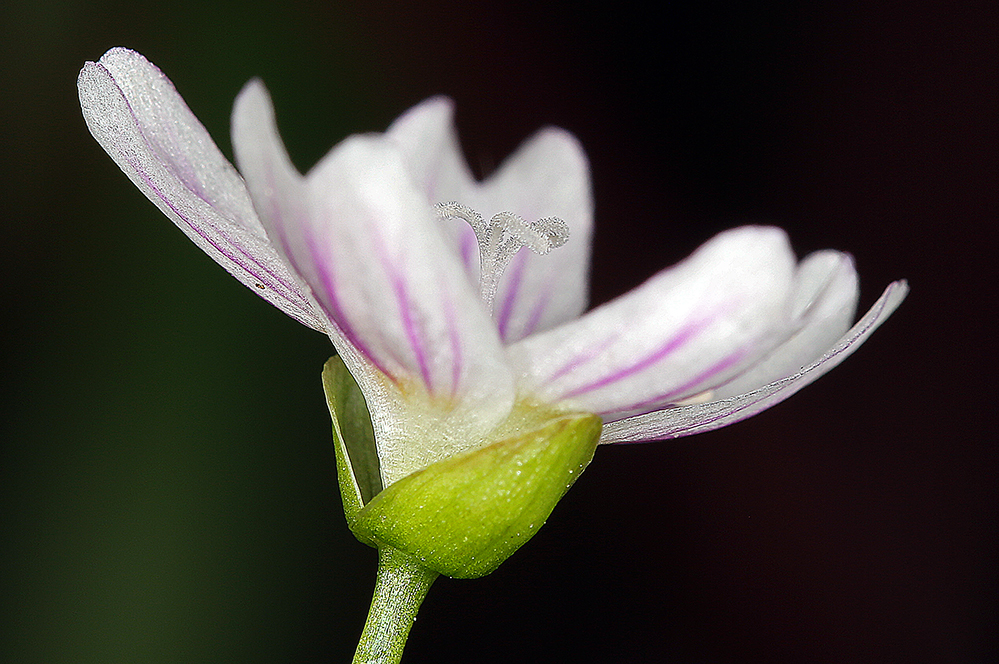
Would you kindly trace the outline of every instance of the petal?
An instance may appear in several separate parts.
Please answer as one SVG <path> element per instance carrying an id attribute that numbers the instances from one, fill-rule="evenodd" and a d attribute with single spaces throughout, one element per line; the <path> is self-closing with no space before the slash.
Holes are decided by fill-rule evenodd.
<path id="1" fill-rule="evenodd" d="M 715 390 L 711 398 L 720 398 L 742 394 L 794 373 L 816 360 L 848 330 L 855 317 L 859 291 L 858 278 L 851 256 L 839 252 L 828 250 L 810 254 L 799 265 L 796 277 L 792 328 L 796 331 L 767 357 L 733 380 Z"/>
<path id="2" fill-rule="evenodd" d="M 593 206 L 588 162 L 579 142 L 566 131 L 550 127 L 537 132 L 500 166 L 496 173 L 480 183 L 476 182 L 462 155 L 453 121 L 453 103 L 445 97 L 434 97 L 418 105 L 396 120 L 386 134 L 402 148 L 409 169 L 431 204 L 454 200 L 479 212 L 487 219 L 500 212 L 511 211 L 530 221 L 552 216 L 561 218 L 571 229 L 568 244 L 543 257 L 523 248 L 514 259 L 501 280 L 496 299 L 496 317 L 502 338 L 509 343 L 578 317 L 587 306 L 587 280 L 593 222 Z M 478 262 L 475 234 L 461 221 L 451 225 L 470 275 L 477 280 Z"/>
<path id="3" fill-rule="evenodd" d="M 397 144 L 414 181 L 425 195 L 428 203 L 434 205 L 442 202 L 457 201 L 474 209 L 478 185 L 462 154 L 453 120 L 454 104 L 448 97 L 437 96 L 420 103 L 395 120 L 386 132 L 386 137 Z M 441 222 L 459 246 L 465 269 L 473 283 L 477 283 L 479 268 L 477 243 L 473 229 L 460 220 L 446 220 Z"/>
<path id="4" fill-rule="evenodd" d="M 396 145 L 380 136 L 354 136 L 337 145 L 304 179 L 293 168 L 279 140 L 269 97 L 260 81 L 251 82 L 240 94 L 234 109 L 233 138 L 237 158 L 265 226 L 298 272 L 307 280 L 321 305 L 342 335 L 338 348 L 347 341 L 406 395 L 423 394 L 446 409 L 464 410 L 473 420 L 493 422 L 507 413 L 512 402 L 512 379 L 500 341 L 482 304 L 467 281 L 461 265 L 431 207 L 412 183 Z"/>
<path id="5" fill-rule="evenodd" d="M 496 295 L 496 321 L 505 342 L 510 343 L 577 318 L 587 307 L 588 277 L 593 225 L 593 206 L 588 162 L 578 141 L 568 132 L 555 128 L 547 128 L 538 132 L 504 162 L 498 172 L 483 183 L 480 206 L 492 212 L 513 211 L 529 221 L 553 216 L 564 220 L 569 228 L 569 242 L 545 255 L 538 255 L 525 248 L 520 251 L 505 272 Z"/>
<path id="6" fill-rule="evenodd" d="M 909 290 L 905 280 L 892 283 L 864 317 L 816 361 L 793 374 L 741 395 L 707 403 L 669 408 L 606 424 L 601 437 L 601 443 L 638 442 L 673 438 L 713 430 L 748 418 L 786 399 L 836 366 L 856 350 L 867 338 L 900 304 Z"/>
<path id="7" fill-rule="evenodd" d="M 513 362 L 523 369 L 525 387 L 539 398 L 571 408 L 599 414 L 609 421 L 663 407 L 724 383 L 766 354 L 786 335 L 795 260 L 785 235 L 779 228 L 744 227 L 717 235 L 683 262 L 654 276 L 642 286 L 566 325 L 526 339 L 510 348 Z"/>
<path id="8" fill-rule="evenodd" d="M 328 323 L 311 299 L 307 289 L 271 245 L 255 213 L 243 180 L 219 150 L 163 73 L 139 54 L 121 47 L 109 50 L 98 63 L 88 62 L 78 76 L 78 86 L 81 106 L 91 133 L 139 189 L 196 244 L 245 285 L 289 315 L 314 329 L 324 331 Z"/>
<path id="9" fill-rule="evenodd" d="M 406 166 L 418 187 L 425 193 L 428 202 L 432 204 L 461 198 L 477 184 L 462 155 L 456 131 L 453 123 L 454 103 L 448 97 L 439 96 L 428 99 L 409 110 L 393 122 L 386 132 L 386 137 L 397 144 L 402 153 Z"/>

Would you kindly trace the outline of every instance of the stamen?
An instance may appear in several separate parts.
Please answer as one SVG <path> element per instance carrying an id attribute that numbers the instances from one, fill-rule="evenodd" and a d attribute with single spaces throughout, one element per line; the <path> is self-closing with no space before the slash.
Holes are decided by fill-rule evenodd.
<path id="1" fill-rule="evenodd" d="M 496 214 L 487 224 L 479 213 L 455 201 L 437 204 L 438 215 L 443 219 L 461 219 L 471 226 L 478 241 L 480 260 L 480 295 L 492 314 L 499 279 L 515 255 L 524 245 L 541 256 L 564 244 L 569 234 L 567 223 L 556 217 L 547 217 L 529 223 L 515 213 L 503 212 Z"/>

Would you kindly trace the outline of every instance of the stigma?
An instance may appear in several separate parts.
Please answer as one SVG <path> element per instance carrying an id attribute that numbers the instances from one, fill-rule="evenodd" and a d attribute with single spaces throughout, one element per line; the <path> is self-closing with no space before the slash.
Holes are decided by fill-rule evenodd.
<path id="1" fill-rule="evenodd" d="M 525 246 L 541 256 L 568 241 L 568 225 L 558 217 L 548 217 L 529 222 L 513 212 L 500 212 L 486 222 L 479 213 L 457 202 L 442 202 L 435 207 L 441 219 L 459 219 L 464 221 L 473 229 L 478 244 L 480 263 L 479 290 L 481 298 L 492 315 L 494 308 L 494 302 L 501 276 L 517 252 Z"/>

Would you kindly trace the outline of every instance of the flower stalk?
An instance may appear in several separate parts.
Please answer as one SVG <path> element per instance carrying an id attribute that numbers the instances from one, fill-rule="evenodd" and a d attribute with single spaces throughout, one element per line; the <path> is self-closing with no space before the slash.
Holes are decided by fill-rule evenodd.
<path id="1" fill-rule="evenodd" d="M 390 547 L 381 547 L 379 551 L 379 563 L 374 593 L 366 622 L 353 660 L 353 664 L 395 664 L 400 661 L 409 633 L 421 605 L 430 587 L 439 574 L 420 565 L 414 557 Z"/>

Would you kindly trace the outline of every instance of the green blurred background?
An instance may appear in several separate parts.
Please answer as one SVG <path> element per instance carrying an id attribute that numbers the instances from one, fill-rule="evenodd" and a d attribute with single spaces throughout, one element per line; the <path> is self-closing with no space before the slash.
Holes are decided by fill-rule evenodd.
<path id="1" fill-rule="evenodd" d="M 862 278 L 864 308 L 892 278 L 910 277 L 912 297 L 854 358 L 786 404 L 733 428 L 680 441 L 604 449 L 538 536 L 491 577 L 476 581 L 439 580 L 429 595 L 407 651 L 407 662 L 607 661 L 612 662 L 985 662 L 996 655 L 996 450 L 985 398 L 993 392 L 994 240 L 986 232 L 996 219 L 996 13 L 992 3 L 667 3 L 655 12 L 628 6 L 486 0 L 482 2 L 156 2 L 12 1 L 0 8 L 2 172 L 2 295 L 5 369 L 0 478 L 0 662 L 349 662 L 372 587 L 376 556 L 348 534 L 340 508 L 319 371 L 330 352 L 328 340 L 286 318 L 229 278 L 140 195 L 88 135 L 76 101 L 75 78 L 82 64 L 118 44 L 141 51 L 168 74 L 227 155 L 230 102 L 249 77 L 261 76 L 270 88 L 290 153 L 304 171 L 346 134 L 380 129 L 426 95 L 445 93 L 457 99 L 459 127 L 472 167 L 486 174 L 529 133 L 550 122 L 579 134 L 592 160 L 598 223 L 593 274 L 594 303 L 621 293 L 728 225 L 765 220 L 787 227 L 800 253 L 830 246 L 854 252 Z"/>

